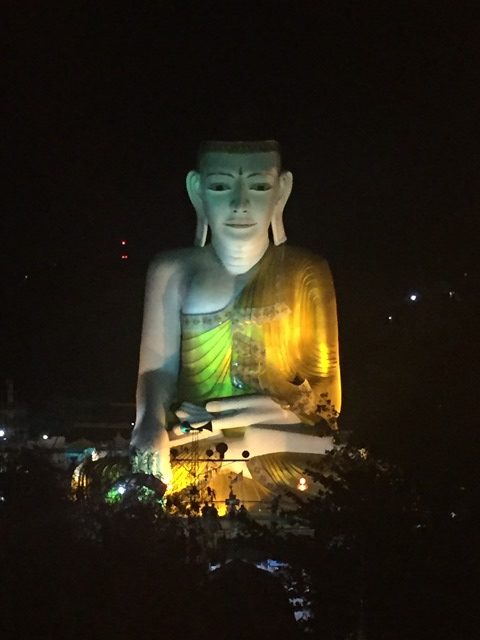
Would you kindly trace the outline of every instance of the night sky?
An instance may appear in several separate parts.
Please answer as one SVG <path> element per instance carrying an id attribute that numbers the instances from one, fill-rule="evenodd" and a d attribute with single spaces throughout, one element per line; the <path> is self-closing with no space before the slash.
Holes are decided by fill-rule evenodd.
<path id="1" fill-rule="evenodd" d="M 396 322 L 411 306 L 407 296 L 415 291 L 424 310 L 451 291 L 459 295 L 478 273 L 480 23 L 465 3 L 311 2 L 134 2 L 127 11 L 117 3 L 12 2 L 2 12 L 8 47 L 4 62 L 6 120 L 3 129 L 6 181 L 1 218 L 2 319 L 0 376 L 14 378 L 18 400 L 34 404 L 66 397 L 134 401 L 145 275 L 148 263 L 158 251 L 192 244 L 195 217 L 184 188 L 184 175 L 194 166 L 197 144 L 204 139 L 279 139 L 284 152 L 284 165 L 294 173 L 294 191 L 284 214 L 289 242 L 324 254 L 331 264 L 337 288 L 346 402 L 352 404 L 359 376 L 366 376 L 365 359 L 385 333 L 390 313 Z"/>

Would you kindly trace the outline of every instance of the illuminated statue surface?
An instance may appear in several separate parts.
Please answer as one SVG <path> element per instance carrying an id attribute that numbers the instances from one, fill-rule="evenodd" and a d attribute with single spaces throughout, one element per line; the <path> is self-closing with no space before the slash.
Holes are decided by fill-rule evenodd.
<path id="1" fill-rule="evenodd" d="M 197 213 L 196 247 L 161 254 L 153 262 L 148 276 L 137 395 L 137 419 L 132 438 L 139 468 L 148 458 L 150 469 L 175 488 L 188 481 L 170 465 L 170 448 L 188 446 L 192 436 L 183 434 L 178 425 L 185 421 L 197 428 L 211 421 L 212 431 L 200 431 L 197 437 L 213 444 L 220 441 L 228 443 L 228 458 L 240 458 L 244 450 L 251 452 L 249 462 L 224 465 L 226 471 L 241 471 L 244 479 L 253 476 L 251 495 L 262 496 L 276 484 L 290 484 L 301 471 L 299 454 L 322 454 L 331 447 L 332 437 L 317 435 L 319 423 L 333 427 L 341 405 L 335 294 L 327 262 L 305 251 L 286 246 L 282 212 L 292 189 L 292 174 L 281 170 L 278 147 L 273 141 L 249 143 L 205 143 L 199 155 L 199 168 L 187 175 L 187 190 Z M 272 230 L 273 244 L 269 239 L 269 226 Z M 206 242 L 209 227 L 212 241 Z"/>

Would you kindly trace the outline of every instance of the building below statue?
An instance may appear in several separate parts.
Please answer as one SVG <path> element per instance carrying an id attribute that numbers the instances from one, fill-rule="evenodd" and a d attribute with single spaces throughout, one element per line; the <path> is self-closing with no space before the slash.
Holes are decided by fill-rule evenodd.
<path id="1" fill-rule="evenodd" d="M 312 436 L 311 427 L 304 425 L 294 425 L 295 429 L 287 431 L 276 426 L 253 426 L 248 429 L 238 429 L 235 435 L 229 433 L 227 439 L 216 437 L 171 448 L 173 477 L 172 494 L 188 492 L 190 486 L 196 485 L 206 501 L 209 491 L 213 491 L 216 499 L 222 505 L 233 486 L 237 498 L 252 512 L 265 511 L 265 506 L 274 498 L 290 492 L 301 494 L 317 493 L 319 486 L 311 481 L 306 471 L 317 471 L 321 469 L 325 454 L 334 447 L 332 436 Z M 302 478 L 307 478 L 305 485 L 301 484 Z"/>

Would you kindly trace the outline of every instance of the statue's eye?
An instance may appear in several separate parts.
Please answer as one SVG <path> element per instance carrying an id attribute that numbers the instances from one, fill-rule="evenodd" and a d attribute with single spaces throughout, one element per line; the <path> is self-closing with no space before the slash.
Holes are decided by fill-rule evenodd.
<path id="1" fill-rule="evenodd" d="M 250 189 L 257 191 L 267 191 L 271 189 L 272 185 L 268 183 L 255 183 L 250 186 Z"/>
<path id="2" fill-rule="evenodd" d="M 223 191 L 229 190 L 229 186 L 225 183 L 213 183 L 208 186 L 209 190 L 218 192 Z"/>

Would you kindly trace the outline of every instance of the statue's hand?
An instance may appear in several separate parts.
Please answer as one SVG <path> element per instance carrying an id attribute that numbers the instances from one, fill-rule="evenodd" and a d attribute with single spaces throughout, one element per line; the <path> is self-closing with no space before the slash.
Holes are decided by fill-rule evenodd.
<path id="1" fill-rule="evenodd" d="M 181 422 L 187 421 L 191 426 L 198 427 L 202 426 L 214 419 L 213 415 L 207 411 L 205 407 L 188 402 L 183 402 L 179 408 L 175 413 Z"/>
<path id="2" fill-rule="evenodd" d="M 206 405 L 206 409 L 213 417 L 212 423 L 214 430 L 221 429 L 225 429 L 258 424 L 295 424 L 301 422 L 297 415 L 287 408 L 284 408 L 270 397 L 262 395 L 252 395 L 248 396 L 239 396 L 210 401 Z"/>
<path id="3" fill-rule="evenodd" d="M 212 423 L 213 432 L 220 430 L 261 424 L 294 424 L 302 422 L 291 410 L 282 407 L 269 396 L 257 395 L 237 396 L 207 402 L 205 408 L 185 401 L 175 413 L 181 422 L 187 421 L 192 427 L 198 428 L 210 422 Z M 181 426 L 177 425 L 173 429 L 173 433 L 177 438 L 184 435 Z"/>

